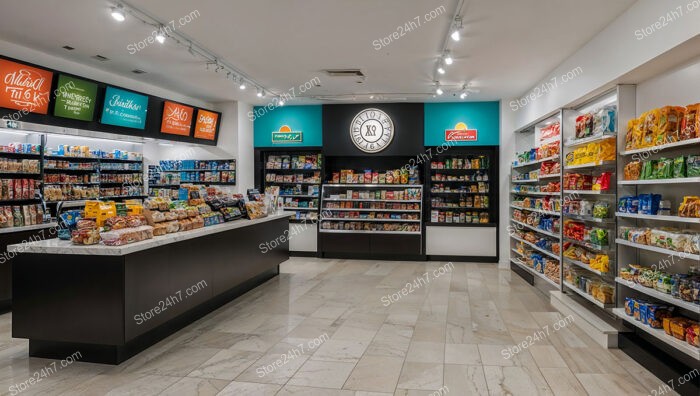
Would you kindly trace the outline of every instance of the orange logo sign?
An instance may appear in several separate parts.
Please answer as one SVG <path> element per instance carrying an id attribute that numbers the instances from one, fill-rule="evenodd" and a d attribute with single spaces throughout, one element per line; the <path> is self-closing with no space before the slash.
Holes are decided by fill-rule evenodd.
<path id="1" fill-rule="evenodd" d="M 194 110 L 192 107 L 186 106 L 165 100 L 161 128 L 162 133 L 185 136 L 189 136 L 191 131 L 192 117 Z"/>
<path id="2" fill-rule="evenodd" d="M 195 138 L 209 140 L 215 140 L 218 121 L 218 114 L 206 110 L 198 109 L 194 135 Z"/>
<path id="3" fill-rule="evenodd" d="M 14 109 L 43 114 L 47 114 L 48 110 L 53 73 L 49 71 L 33 67 L 10 61 L 0 59 L 0 107 Z"/>
<path id="4" fill-rule="evenodd" d="M 456 124 L 454 129 L 450 130 L 445 130 L 445 141 L 478 141 L 478 131 L 475 129 L 468 129 L 468 126 L 464 122 L 460 122 Z"/>

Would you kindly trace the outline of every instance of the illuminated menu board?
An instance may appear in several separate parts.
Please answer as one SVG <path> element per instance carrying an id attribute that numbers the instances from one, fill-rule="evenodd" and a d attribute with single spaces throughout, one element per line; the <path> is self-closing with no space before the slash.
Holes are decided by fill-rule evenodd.
<path id="1" fill-rule="evenodd" d="M 218 125 L 218 119 L 219 115 L 213 112 L 201 109 L 198 109 L 194 135 L 195 138 L 214 141 L 216 137 L 216 133 Z"/>
<path id="2" fill-rule="evenodd" d="M 194 111 L 193 107 L 183 105 L 169 101 L 165 101 L 164 106 L 160 132 L 163 133 L 184 136 L 190 136 L 192 123 L 192 119 Z"/>
<path id="3" fill-rule="evenodd" d="M 53 72 L 6 60 L 0 59 L 0 107 L 19 110 L 32 113 L 47 114 L 50 98 L 50 93 L 53 76 Z"/>
<path id="4" fill-rule="evenodd" d="M 106 89 L 101 119 L 100 122 L 104 124 L 119 126 L 138 129 L 144 129 L 146 124 L 146 117 L 148 105 L 148 97 L 143 95 L 109 86 Z"/>
<path id="5" fill-rule="evenodd" d="M 94 116 L 95 105 L 97 90 L 97 84 L 83 80 L 62 75 L 59 75 L 56 91 L 56 95 L 54 111 L 55 116 L 86 121 L 92 121 Z"/>

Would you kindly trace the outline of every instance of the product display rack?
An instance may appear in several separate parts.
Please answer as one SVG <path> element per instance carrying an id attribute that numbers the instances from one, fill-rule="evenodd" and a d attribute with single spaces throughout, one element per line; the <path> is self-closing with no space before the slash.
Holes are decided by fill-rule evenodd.
<path id="1" fill-rule="evenodd" d="M 622 124 L 619 120 L 620 111 L 630 111 L 619 101 L 628 97 L 628 93 L 616 88 L 570 109 L 562 110 L 563 158 L 563 191 L 562 226 L 564 241 L 569 247 L 562 250 L 562 278 L 569 278 L 563 282 L 563 290 L 581 297 L 602 310 L 601 314 L 612 317 L 611 309 L 615 307 L 615 285 L 614 278 L 617 271 L 617 256 L 614 240 L 616 231 L 614 211 L 617 204 L 617 151 L 616 140 Z M 581 280 L 578 285 L 571 282 L 584 277 L 586 283 L 595 283 L 603 296 L 612 293 L 611 300 L 601 301 L 584 289 Z M 593 266 L 594 259 L 598 262 L 607 260 L 607 272 L 604 264 Z M 579 254 L 591 261 L 585 264 Z M 599 238 L 606 240 L 605 244 L 600 243 Z"/>
<path id="2" fill-rule="evenodd" d="M 562 268 L 560 251 L 562 246 L 561 190 L 562 168 L 561 147 L 561 112 L 555 112 L 515 132 L 516 151 L 520 155 L 511 163 L 510 209 L 510 219 L 508 228 L 511 247 L 511 268 L 533 284 L 539 279 L 543 280 L 542 287 L 546 290 L 559 290 L 562 281 L 561 272 Z M 555 251 L 558 245 L 559 252 Z"/>
<path id="3" fill-rule="evenodd" d="M 188 184 L 192 185 L 215 186 L 236 186 L 236 159 L 221 159 L 219 160 L 188 160 L 182 168 L 175 169 L 170 165 L 168 160 L 162 161 L 160 165 L 148 165 L 148 178 L 149 196 L 166 196 L 172 198 L 176 198 L 181 185 Z M 220 165 L 228 162 L 227 166 Z M 196 168 L 191 164 L 198 164 Z M 225 178 L 223 172 L 227 173 Z M 194 180 L 196 175 L 198 180 Z"/>
<path id="4" fill-rule="evenodd" d="M 320 191 L 323 178 L 323 156 L 319 150 L 298 150 L 276 150 L 262 153 L 261 182 L 261 192 L 265 192 L 268 188 L 273 187 L 279 188 L 279 204 L 283 209 L 295 213 L 290 219 L 290 223 L 304 223 L 308 220 L 317 220 L 319 215 L 320 197 Z"/>
<path id="5" fill-rule="evenodd" d="M 617 303 L 614 313 L 625 325 L 634 330 L 634 336 L 654 346 L 677 361 L 691 368 L 700 366 L 700 349 L 670 335 L 662 329 L 653 328 L 637 320 L 625 312 L 625 304 L 631 299 L 673 308 L 673 317 L 681 316 L 697 322 L 700 321 L 700 304 L 685 300 L 658 286 L 670 277 L 674 288 L 682 288 L 673 274 L 687 274 L 700 268 L 700 252 L 696 250 L 683 250 L 680 245 L 660 246 L 654 242 L 660 240 L 657 234 L 666 232 L 677 233 L 700 233 L 700 217 L 680 217 L 680 209 L 685 197 L 700 196 L 700 177 L 695 176 L 655 179 L 634 180 L 627 168 L 633 162 L 659 161 L 664 158 L 672 159 L 700 154 L 700 138 L 687 139 L 643 148 L 629 147 L 626 136 L 622 134 L 618 137 L 619 160 L 618 171 L 622 176 L 618 182 L 619 198 L 628 197 L 637 202 L 644 196 L 658 195 L 661 201 L 657 214 L 645 208 L 643 212 L 641 201 L 635 212 L 628 212 L 620 203 L 615 214 L 618 226 L 616 240 L 619 262 L 615 280 L 618 292 Z M 654 277 L 660 278 L 652 282 L 651 288 L 625 276 L 628 265 L 639 265 L 653 270 Z M 648 108 L 637 108 L 635 112 L 619 120 L 625 124 L 655 110 Z M 624 238 L 629 228 L 636 230 L 645 230 L 650 240 L 640 240 Z M 686 104 L 682 103 L 666 103 L 671 106 Z M 683 126 L 679 120 L 679 130 Z"/>

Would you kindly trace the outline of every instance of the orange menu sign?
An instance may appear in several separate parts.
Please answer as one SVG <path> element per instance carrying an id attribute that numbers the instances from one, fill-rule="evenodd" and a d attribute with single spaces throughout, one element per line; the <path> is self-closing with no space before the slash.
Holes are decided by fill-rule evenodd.
<path id="1" fill-rule="evenodd" d="M 0 59 L 0 107 L 20 110 L 24 110 L 35 113 L 47 114 L 48 110 L 53 73 L 49 71 L 6 60 Z"/>
<path id="2" fill-rule="evenodd" d="M 198 109 L 194 135 L 195 138 L 209 140 L 215 140 L 218 121 L 218 114 L 206 110 Z"/>
<path id="3" fill-rule="evenodd" d="M 189 136 L 191 131 L 191 125 L 194 108 L 165 100 L 161 128 L 162 133 L 185 136 Z"/>

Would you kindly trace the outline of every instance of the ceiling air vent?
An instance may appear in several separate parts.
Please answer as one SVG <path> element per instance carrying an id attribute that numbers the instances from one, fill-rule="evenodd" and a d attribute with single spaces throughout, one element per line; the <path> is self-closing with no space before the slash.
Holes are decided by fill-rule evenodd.
<path id="1" fill-rule="evenodd" d="M 132 73 L 137 74 L 145 74 L 146 72 L 146 71 L 139 69 L 136 69 L 132 70 Z"/>
<path id="2" fill-rule="evenodd" d="M 327 69 L 322 71 L 331 77 L 358 77 L 362 78 L 366 76 L 358 69 Z"/>
<path id="3" fill-rule="evenodd" d="M 67 45 L 66 45 L 61 48 L 71 51 L 75 49 L 74 47 Z"/>
<path id="4" fill-rule="evenodd" d="M 110 59 L 101 55 L 93 55 L 92 58 L 102 62 L 107 61 Z"/>

